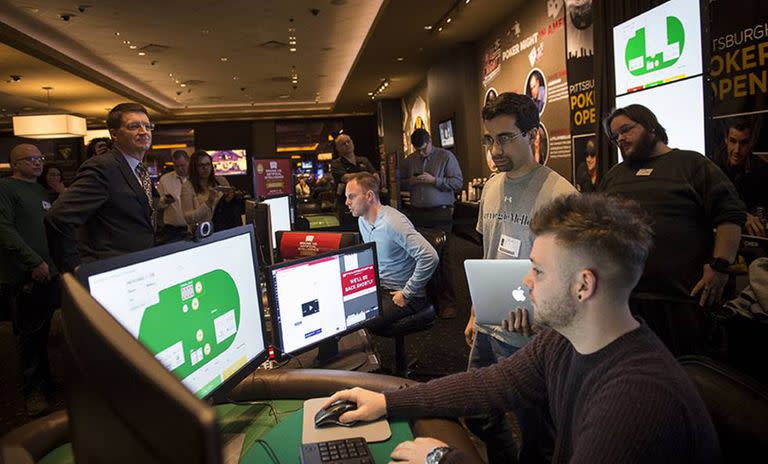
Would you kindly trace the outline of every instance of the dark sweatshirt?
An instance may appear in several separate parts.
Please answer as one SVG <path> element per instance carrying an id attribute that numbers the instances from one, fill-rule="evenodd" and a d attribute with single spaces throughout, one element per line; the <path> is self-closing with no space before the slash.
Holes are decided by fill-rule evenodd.
<path id="1" fill-rule="evenodd" d="M 597 463 L 720 462 L 720 451 L 716 432 L 703 402 L 682 368 L 647 326 L 643 325 L 588 356 L 579 354 L 565 337 L 552 330 L 543 332 L 521 350 L 492 366 L 446 377 L 405 389 L 385 393 L 389 417 L 467 417 L 512 410 L 518 405 L 534 406 L 550 413 L 547 419 L 555 432 L 554 463 Z M 442 458 L 441 463 L 467 462 L 460 451 L 452 451 Z"/>

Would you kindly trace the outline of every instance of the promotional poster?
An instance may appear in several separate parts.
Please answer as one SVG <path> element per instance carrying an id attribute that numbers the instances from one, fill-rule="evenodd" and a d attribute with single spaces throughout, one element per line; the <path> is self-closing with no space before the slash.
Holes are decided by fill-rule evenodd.
<path id="1" fill-rule="evenodd" d="M 293 194 L 293 184 L 291 168 L 291 160 L 288 158 L 281 158 L 261 159 L 253 158 L 254 192 L 256 198 L 267 198 L 280 195 Z"/>
<path id="2" fill-rule="evenodd" d="M 501 93 L 510 91 L 527 95 L 533 99 L 539 111 L 541 124 L 532 141 L 534 156 L 538 162 L 551 168 L 567 179 L 573 179 L 573 165 L 571 153 L 571 136 L 568 77 L 566 70 L 566 49 L 565 45 L 566 9 L 564 0 L 536 0 L 526 4 L 481 43 L 481 102 L 483 103 Z"/>

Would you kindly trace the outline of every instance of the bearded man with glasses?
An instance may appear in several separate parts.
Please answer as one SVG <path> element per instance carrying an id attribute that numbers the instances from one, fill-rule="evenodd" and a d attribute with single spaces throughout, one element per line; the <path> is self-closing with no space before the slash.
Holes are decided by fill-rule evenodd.
<path id="1" fill-rule="evenodd" d="M 157 195 L 142 159 L 151 145 L 153 126 L 144 107 L 133 103 L 120 103 L 108 113 L 107 124 L 113 143 L 112 149 L 106 154 L 89 159 L 83 163 L 69 189 L 60 196 L 46 218 L 52 254 L 61 271 L 73 271 L 83 262 L 90 262 L 142 250 L 153 246 L 155 238 L 154 201 Z"/>
<path id="2" fill-rule="evenodd" d="M 670 147 L 667 133 L 652 111 L 640 104 L 614 110 L 603 122 L 605 133 L 621 152 L 624 160 L 605 174 L 598 191 L 631 199 L 640 204 L 651 218 L 655 241 L 647 260 L 645 270 L 630 299 L 630 307 L 636 316 L 640 316 L 676 356 L 687 354 L 702 354 L 707 351 L 706 341 L 712 320 L 702 308 L 708 309 L 720 303 L 728 277 L 728 267 L 736 259 L 742 228 L 746 220 L 745 206 L 739 198 L 734 185 L 714 163 L 700 153 Z"/>
<path id="3" fill-rule="evenodd" d="M 485 133 L 482 144 L 499 172 L 486 183 L 482 193 L 476 230 L 483 236 L 483 259 L 528 259 L 533 245 L 534 236 L 530 229 L 530 222 L 537 211 L 559 196 L 576 192 L 575 188 L 564 178 L 549 168 L 538 163 L 534 158 L 532 147 L 534 134 L 539 126 L 539 111 L 531 97 L 514 93 L 503 93 L 487 102 L 482 111 Z M 466 341 L 471 347 L 469 367 L 474 368 L 489 366 L 517 351 L 531 340 L 531 335 L 516 332 L 503 320 L 494 325 L 476 324 L 473 309 L 465 331 Z M 466 425 L 487 444 L 490 463 L 503 462 L 517 462 L 518 452 L 513 439 L 512 429 L 503 415 L 468 420 Z M 514 412 L 526 431 L 535 431 L 539 422 L 534 411 L 519 410 Z M 541 446 L 530 441 L 538 435 L 529 432 L 524 438 L 522 454 Z M 510 300 L 510 321 L 516 312 Z"/>

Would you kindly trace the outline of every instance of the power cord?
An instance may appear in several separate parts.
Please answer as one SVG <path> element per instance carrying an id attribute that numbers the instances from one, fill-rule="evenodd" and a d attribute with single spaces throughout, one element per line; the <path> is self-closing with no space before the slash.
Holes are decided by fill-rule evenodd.
<path id="1" fill-rule="evenodd" d="M 254 443 L 257 443 L 262 446 L 262 447 L 270 458 L 273 464 L 280 464 L 280 461 L 275 452 L 269 444 L 270 443 L 260 439 L 256 439 Z"/>

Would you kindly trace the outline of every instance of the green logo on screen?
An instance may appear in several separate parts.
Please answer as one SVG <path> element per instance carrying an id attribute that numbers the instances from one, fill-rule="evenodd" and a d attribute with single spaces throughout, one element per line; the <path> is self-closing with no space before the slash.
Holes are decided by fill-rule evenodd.
<path id="1" fill-rule="evenodd" d="M 639 76 L 660 70 L 674 65 L 682 55 L 685 42 L 685 32 L 681 21 L 676 16 L 666 16 L 666 44 L 662 50 L 646 51 L 646 27 L 642 27 L 636 30 L 634 36 L 627 41 L 625 52 L 625 65 L 630 73 L 635 76 Z"/>

